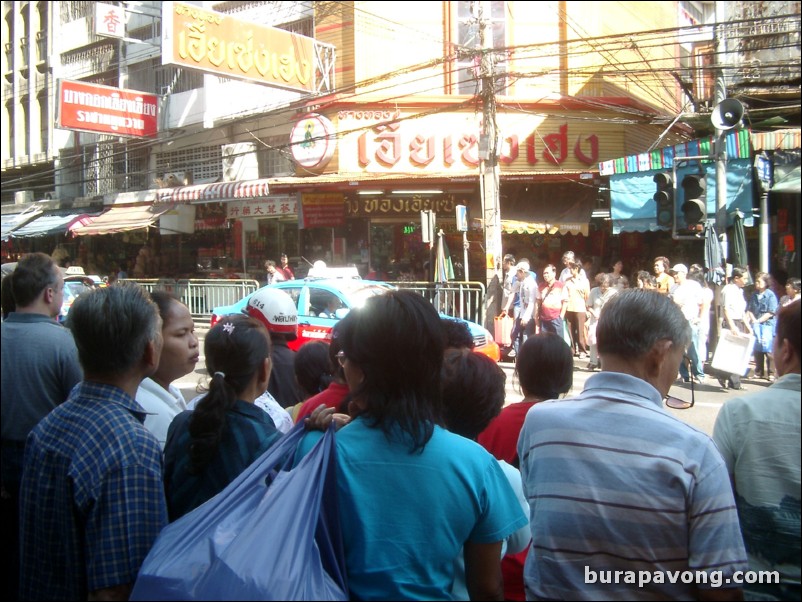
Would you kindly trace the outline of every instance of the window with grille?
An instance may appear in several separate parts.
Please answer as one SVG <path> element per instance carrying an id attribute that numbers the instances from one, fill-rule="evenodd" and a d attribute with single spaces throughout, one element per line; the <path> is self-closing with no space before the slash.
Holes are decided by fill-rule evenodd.
<path id="1" fill-rule="evenodd" d="M 295 165 L 287 148 L 286 149 L 287 139 L 284 137 L 275 136 L 262 139 L 267 146 L 260 144 L 257 151 L 257 159 L 259 167 L 259 176 L 263 178 L 268 177 L 294 175 L 295 171 Z"/>
<path id="2" fill-rule="evenodd" d="M 62 24 L 64 24 L 83 18 L 91 16 L 95 9 L 96 2 L 90 1 L 66 1 L 60 3 L 60 19 Z"/>
<path id="3" fill-rule="evenodd" d="M 147 189 L 150 184 L 148 177 L 148 161 L 149 151 L 147 147 L 143 147 L 142 142 L 119 143 L 114 147 L 113 167 L 115 189 L 122 191 L 127 191 Z"/>
<path id="4" fill-rule="evenodd" d="M 201 88 L 204 86 L 204 74 L 201 72 L 197 72 L 169 66 L 164 66 L 155 68 L 155 93 L 160 94 L 175 94 Z"/>
<path id="5" fill-rule="evenodd" d="M 167 173 L 189 172 L 192 180 L 195 184 L 215 182 L 222 178 L 222 154 L 220 146 L 206 146 L 181 149 L 167 153 L 156 153 L 156 172 L 153 177 L 160 177 Z"/>
<path id="6" fill-rule="evenodd" d="M 457 25 L 456 40 L 464 54 L 455 63 L 455 71 L 452 77 L 457 94 L 478 94 L 481 90 L 481 75 L 480 54 L 470 52 L 481 48 L 478 4 L 482 4 L 483 10 L 482 19 L 486 21 L 485 36 L 489 36 L 491 47 L 500 49 L 506 47 L 506 2 L 502 1 L 479 2 L 475 1 L 460 1 L 455 3 L 457 11 Z M 500 75 L 494 79 L 497 92 L 503 93 L 507 85 L 507 78 L 502 74 L 506 71 L 507 53 L 502 50 L 493 54 L 494 71 Z"/>

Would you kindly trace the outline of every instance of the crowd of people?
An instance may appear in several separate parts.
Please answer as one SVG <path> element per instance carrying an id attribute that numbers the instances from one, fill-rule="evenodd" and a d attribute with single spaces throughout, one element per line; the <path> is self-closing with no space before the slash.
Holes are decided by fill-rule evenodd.
<path id="1" fill-rule="evenodd" d="M 294 353 L 287 345 L 297 332 L 297 310 L 286 292 L 265 288 L 252 295 L 243 314 L 224 317 L 205 335 L 204 350 L 209 388 L 187 405 L 173 383 L 194 369 L 201 352 L 188 309 L 175 298 L 124 281 L 78 297 L 64 327 L 54 321 L 63 295 L 63 274 L 49 256 L 35 253 L 22 258 L 8 280 L 15 308 L 2 323 L 2 507 L 9 537 L 3 577 L 8 599 L 127 599 L 146 556 L 164 526 L 185 516 L 222 491 L 298 422 L 308 430 L 295 451 L 300 461 L 335 421 L 337 498 L 349 597 L 368 600 L 505 599 L 740 599 L 744 592 L 759 599 L 800 599 L 800 281 L 789 279 L 784 299 L 773 298 L 767 275 L 757 274 L 754 295 L 743 297 L 744 271 L 736 268 L 722 293 L 723 327 L 755 338 L 755 357 L 762 353 L 764 376 L 777 378 L 760 393 L 730 399 L 721 410 L 711 439 L 662 407 L 684 363 L 688 379 L 698 378 L 711 300 L 701 269 L 656 258 L 654 274 L 638 273 L 630 290 L 621 266 L 596 276 L 593 288 L 580 261 L 568 252 L 561 274 L 551 263 L 543 267 L 540 286 L 526 259 L 504 258 L 511 276 L 503 309 L 516 317 L 515 375 L 524 399 L 505 406 L 505 374 L 495 362 L 473 351 L 474 341 L 464 323 L 440 316 L 431 304 L 415 292 L 399 290 L 373 297 L 338 321 L 329 343 L 309 343 Z M 570 397 L 576 359 L 588 357 L 601 372 L 590 376 L 581 392 Z M 736 578 L 747 570 L 778 571 L 778 582 L 748 583 Z M 740 373 L 719 376 L 734 389 Z"/>
<path id="2" fill-rule="evenodd" d="M 687 360 L 680 363 L 679 376 L 684 382 L 707 383 L 707 375 L 714 377 L 724 389 L 740 389 L 741 374 L 717 370 L 708 365 L 709 351 L 714 345 L 710 334 L 724 330 L 754 339 L 753 376 L 773 382 L 776 376 L 772 366 L 772 348 L 778 308 L 800 298 L 800 279 L 790 276 L 785 284 L 785 294 L 778 300 L 772 277 L 763 271 L 755 274 L 752 293 L 746 298 L 743 290 L 750 278 L 748 269 L 733 266 L 728 282 L 721 289 L 720 300 L 716 308 L 714 291 L 707 280 L 707 270 L 699 264 L 671 264 L 667 257 L 659 256 L 654 259 L 653 272 L 638 270 L 631 279 L 637 289 L 655 290 L 673 300 L 680 308 L 691 328 L 691 340 L 686 350 Z M 512 254 L 505 255 L 501 317 L 510 317 L 513 321 L 509 341 L 503 341 L 502 355 L 515 358 L 523 341 L 539 332 L 552 332 L 563 337 L 576 359 L 588 359 L 587 369 L 594 371 L 601 367 L 596 341 L 596 327 L 602 308 L 615 295 L 630 288 L 630 279 L 623 274 L 624 265 L 621 260 L 614 260 L 609 271 L 596 272 L 591 284 L 582 261 L 569 251 L 562 255 L 563 269 L 555 280 L 557 268 L 552 264 L 544 265 L 539 280 L 528 259 L 517 260 Z M 711 327 L 720 315 L 716 329 Z"/>

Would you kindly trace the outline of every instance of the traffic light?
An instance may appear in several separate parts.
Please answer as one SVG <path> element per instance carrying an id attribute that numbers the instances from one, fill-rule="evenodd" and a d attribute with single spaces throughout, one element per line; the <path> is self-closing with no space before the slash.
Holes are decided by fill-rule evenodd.
<path id="1" fill-rule="evenodd" d="M 690 229 L 699 230 L 698 226 L 703 226 L 707 217 L 706 182 L 704 174 L 689 174 L 684 176 L 682 182 L 682 186 L 684 193 L 684 201 L 681 207 L 685 220 L 686 226 Z"/>
<path id="2" fill-rule="evenodd" d="M 667 172 L 660 172 L 655 175 L 653 179 L 656 184 L 657 190 L 653 198 L 657 206 L 656 210 L 657 226 L 670 228 L 673 226 L 674 208 L 674 193 L 673 182 L 671 174 Z"/>

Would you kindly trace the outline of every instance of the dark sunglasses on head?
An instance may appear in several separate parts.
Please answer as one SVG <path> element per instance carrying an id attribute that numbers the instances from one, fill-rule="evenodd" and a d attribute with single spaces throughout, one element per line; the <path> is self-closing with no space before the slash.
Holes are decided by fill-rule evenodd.
<path id="1" fill-rule="evenodd" d="M 691 359 L 685 354 L 682 361 L 687 362 L 688 368 L 688 372 L 690 376 L 691 393 L 691 397 L 690 401 L 683 400 L 668 394 L 664 399 L 666 406 L 675 409 L 681 410 L 688 409 L 694 406 L 695 402 L 695 395 L 694 378 L 692 374 L 692 368 Z"/>

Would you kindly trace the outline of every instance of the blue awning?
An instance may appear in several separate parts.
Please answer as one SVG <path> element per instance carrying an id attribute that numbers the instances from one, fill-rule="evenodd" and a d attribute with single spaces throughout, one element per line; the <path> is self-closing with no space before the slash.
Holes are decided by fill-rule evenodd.
<path id="1" fill-rule="evenodd" d="M 13 231 L 23 226 L 41 214 L 42 210 L 38 208 L 28 209 L 20 213 L 2 215 L 2 219 L 0 221 L 0 237 L 3 241 L 7 240 Z"/>
<path id="2" fill-rule="evenodd" d="M 656 205 L 653 199 L 656 189 L 653 178 L 656 173 L 667 170 L 651 170 L 641 172 L 616 174 L 610 175 L 610 189 L 611 217 L 613 224 L 613 234 L 630 231 L 656 231 L 665 229 L 657 226 Z M 731 213 L 738 209 L 744 214 L 744 226 L 753 226 L 753 202 L 752 167 L 749 159 L 734 159 L 727 162 L 727 201 L 728 227 L 732 221 Z M 705 163 L 707 212 L 709 216 L 716 216 L 716 163 Z M 678 184 L 687 173 L 698 173 L 698 165 L 681 166 L 677 171 Z M 675 202 L 678 218 L 678 223 L 683 224 L 683 217 L 679 209 L 681 202 Z"/>
<path id="3" fill-rule="evenodd" d="M 61 213 L 52 213 L 44 214 L 22 226 L 12 231 L 9 235 L 13 238 L 27 238 L 59 234 L 64 234 L 72 224 L 89 218 L 90 214 L 72 212 L 67 214 Z M 91 215 L 97 215 L 96 212 Z"/>

